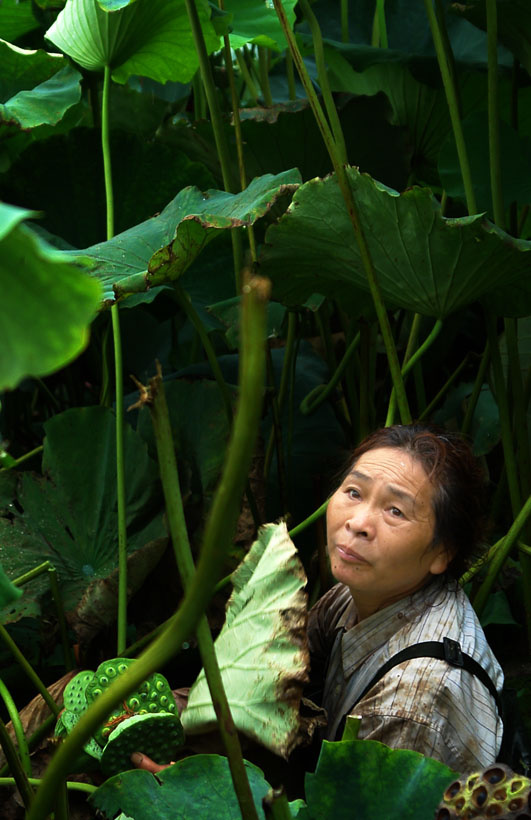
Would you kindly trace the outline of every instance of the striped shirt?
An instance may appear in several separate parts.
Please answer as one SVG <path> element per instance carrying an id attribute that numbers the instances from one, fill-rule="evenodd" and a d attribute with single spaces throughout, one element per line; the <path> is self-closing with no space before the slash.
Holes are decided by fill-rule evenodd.
<path id="1" fill-rule="evenodd" d="M 328 714 L 328 725 L 323 737 L 333 740 L 344 716 L 351 712 L 363 716 L 358 737 L 381 741 L 390 747 L 413 749 L 443 762 L 451 768 L 462 773 L 486 766 L 495 760 L 501 744 L 503 726 L 492 695 L 474 674 L 439 659 L 421 658 L 406 661 L 394 667 L 356 704 L 357 699 L 380 667 L 392 656 L 406 647 L 424 641 L 441 641 L 445 636 L 460 642 L 462 651 L 470 655 L 486 670 L 499 692 L 503 684 L 503 673 L 490 648 L 470 602 L 461 588 L 436 581 L 411 595 L 394 603 L 358 623 L 355 605 L 347 586 L 338 583 L 316 603 L 309 614 L 308 633 L 312 663 L 312 681 L 325 676 L 322 703 Z"/>

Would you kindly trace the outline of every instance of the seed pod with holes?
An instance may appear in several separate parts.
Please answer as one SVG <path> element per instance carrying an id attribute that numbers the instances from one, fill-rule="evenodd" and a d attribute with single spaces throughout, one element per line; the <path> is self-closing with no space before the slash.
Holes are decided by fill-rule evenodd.
<path id="1" fill-rule="evenodd" d="M 480 771 L 473 773 L 455 781 L 447 787 L 435 815 L 435 820 L 467 820 L 493 818 L 512 820 L 531 820 L 531 779 L 517 774 L 504 764 L 496 763 Z"/>

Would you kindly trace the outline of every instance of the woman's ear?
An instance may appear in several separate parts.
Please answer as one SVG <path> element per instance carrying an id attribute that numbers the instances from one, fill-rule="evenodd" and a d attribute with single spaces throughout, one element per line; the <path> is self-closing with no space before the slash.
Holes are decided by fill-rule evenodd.
<path id="1" fill-rule="evenodd" d="M 432 560 L 429 569 L 432 574 L 437 575 L 445 572 L 453 557 L 453 556 L 446 548 L 444 544 L 433 548 Z"/>

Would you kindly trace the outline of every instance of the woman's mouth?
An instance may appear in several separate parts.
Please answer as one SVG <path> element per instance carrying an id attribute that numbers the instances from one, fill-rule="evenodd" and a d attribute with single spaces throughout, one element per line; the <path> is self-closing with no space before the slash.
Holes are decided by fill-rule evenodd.
<path id="1" fill-rule="evenodd" d="M 336 550 L 342 560 L 352 563 L 369 563 L 367 560 L 354 551 L 345 547 L 340 545 L 336 545 Z"/>

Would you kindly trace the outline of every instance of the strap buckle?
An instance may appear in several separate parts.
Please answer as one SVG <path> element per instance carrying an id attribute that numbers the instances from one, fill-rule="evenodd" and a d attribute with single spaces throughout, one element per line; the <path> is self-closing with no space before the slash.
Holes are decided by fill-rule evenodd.
<path id="1" fill-rule="evenodd" d="M 464 662 L 460 645 L 460 643 L 447 637 L 443 637 L 443 644 L 445 660 L 450 664 L 457 667 L 464 667 Z"/>

